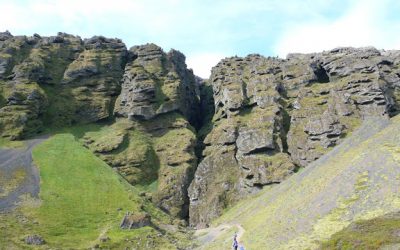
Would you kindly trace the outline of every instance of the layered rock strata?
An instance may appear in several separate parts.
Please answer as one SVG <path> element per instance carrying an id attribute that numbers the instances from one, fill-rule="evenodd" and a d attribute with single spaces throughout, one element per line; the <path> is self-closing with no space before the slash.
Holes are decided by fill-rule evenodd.
<path id="1" fill-rule="evenodd" d="M 368 117 L 380 117 L 384 119 L 399 112 L 399 53 L 395 51 L 380 51 L 373 48 L 340 48 L 325 52 L 310 54 L 290 54 L 287 59 L 269 58 L 254 54 L 243 58 L 238 57 L 226 58 L 213 68 L 210 82 L 213 88 L 215 112 L 211 131 L 204 140 L 206 147 L 202 154 L 204 158 L 199 165 L 189 190 L 190 202 L 190 223 L 199 227 L 204 227 L 214 218 L 220 215 L 224 209 L 248 194 L 256 192 L 263 186 L 280 182 L 295 171 L 299 167 L 303 167 L 315 160 L 339 143 Z"/>

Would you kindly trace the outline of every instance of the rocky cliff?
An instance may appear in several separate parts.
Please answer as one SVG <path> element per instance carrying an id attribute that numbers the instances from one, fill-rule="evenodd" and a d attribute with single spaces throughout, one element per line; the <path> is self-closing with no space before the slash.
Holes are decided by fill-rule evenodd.
<path id="1" fill-rule="evenodd" d="M 189 190 L 190 202 L 190 224 L 202 227 L 221 214 L 225 208 L 251 193 L 257 192 L 263 186 L 280 182 L 299 168 L 306 166 L 323 155 L 340 142 L 368 117 L 379 117 L 385 120 L 399 112 L 400 56 L 399 51 L 379 51 L 373 48 L 341 48 L 325 52 L 312 54 L 290 54 L 286 59 L 268 58 L 258 55 L 250 55 L 244 58 L 237 57 L 227 58 L 214 67 L 209 81 L 213 89 L 215 109 L 211 131 L 204 140 L 206 147 L 202 154 L 204 158 L 199 165 Z"/>
<path id="2" fill-rule="evenodd" d="M 83 41 L 78 37 L 62 33 L 52 37 L 42 37 L 35 35 L 31 37 L 21 36 L 13 36 L 7 32 L 0 35 L 0 75 L 2 99 L 0 104 L 1 110 L 1 135 L 13 138 L 18 138 L 35 133 L 50 125 L 66 125 L 78 122 L 93 122 L 110 117 L 114 101 L 120 90 L 120 80 L 122 76 L 127 52 L 125 45 L 118 39 L 109 39 L 102 37 L 94 37 Z"/>
<path id="3" fill-rule="evenodd" d="M 8 32 L 0 33 L 0 136 L 12 139 L 26 138 L 44 130 L 66 127 L 80 123 L 100 123 L 104 125 L 101 130 L 85 133 L 82 143 L 117 171 L 131 184 L 143 190 L 143 195 L 176 218 L 188 219 L 192 226 L 203 227 L 240 199 L 257 192 L 267 185 L 276 184 L 322 156 L 355 130 L 368 117 L 386 119 L 399 113 L 400 51 L 380 51 L 373 48 L 341 48 L 315 54 L 291 54 L 285 59 L 266 57 L 255 54 L 244 57 L 225 58 L 213 68 L 209 80 L 199 79 L 186 67 L 184 55 L 175 49 L 165 53 L 158 45 L 149 44 L 127 48 L 121 40 L 98 36 L 88 39 L 61 33 L 51 37 L 31 36 L 13 36 Z"/>
<path id="4" fill-rule="evenodd" d="M 199 103 L 198 85 L 192 71 L 187 69 L 184 55 L 175 49 L 166 54 L 160 47 L 153 44 L 135 46 L 128 50 L 120 39 L 111 39 L 99 36 L 83 40 L 79 37 L 61 33 L 53 37 L 27 36 L 13 36 L 6 31 L 0 35 L 0 135 L 14 139 L 24 138 L 46 129 L 68 126 L 72 124 L 104 121 L 109 125 L 105 131 L 92 132 L 86 135 L 83 143 L 118 172 L 133 185 L 148 186 L 152 184 L 156 186 L 149 198 L 169 213 L 179 218 L 188 218 L 188 199 L 187 190 L 198 162 L 195 154 L 196 138 L 194 127 L 198 125 Z"/>

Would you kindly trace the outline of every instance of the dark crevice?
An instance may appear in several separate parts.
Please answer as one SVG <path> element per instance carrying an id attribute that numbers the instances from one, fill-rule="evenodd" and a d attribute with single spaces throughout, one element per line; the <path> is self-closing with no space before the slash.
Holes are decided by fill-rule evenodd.
<path id="1" fill-rule="evenodd" d="M 199 123 L 196 131 L 197 139 L 197 144 L 195 148 L 195 153 L 199 162 L 203 159 L 202 153 L 206 146 L 204 143 L 204 140 L 211 131 L 213 127 L 212 119 L 214 115 L 215 111 L 213 91 L 212 86 L 208 84 L 202 79 L 197 79 L 200 81 L 199 86 L 200 95 L 199 110 L 198 108 L 199 113 L 197 114 Z M 219 103 L 220 108 L 223 107 L 223 103 Z"/>
<path id="2" fill-rule="evenodd" d="M 250 180 L 254 178 L 254 174 L 250 174 L 251 175 L 247 175 L 245 178 L 249 180 Z"/>
<path id="3" fill-rule="evenodd" d="M 315 64 L 310 66 L 313 68 L 314 73 L 317 78 L 317 82 L 322 83 L 328 83 L 330 80 L 326 70 L 323 68 L 321 64 Z"/>
<path id="4" fill-rule="evenodd" d="M 266 186 L 275 185 L 275 184 L 279 184 L 282 182 L 276 181 L 272 181 L 268 183 L 253 183 L 253 187 L 254 187 L 258 189 L 262 189 Z"/>
<path id="5" fill-rule="evenodd" d="M 250 151 L 244 154 L 245 155 L 258 154 L 262 153 L 270 155 L 271 154 L 276 151 L 275 149 L 268 147 L 259 147 L 261 148 L 257 148 Z"/>

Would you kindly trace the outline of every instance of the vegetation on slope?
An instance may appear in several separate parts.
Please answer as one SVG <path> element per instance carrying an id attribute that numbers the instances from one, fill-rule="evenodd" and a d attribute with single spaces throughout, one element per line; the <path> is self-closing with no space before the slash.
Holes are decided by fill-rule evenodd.
<path id="1" fill-rule="evenodd" d="M 18 210 L 5 214 L 0 214 L 0 248 L 9 249 L 28 248 L 23 239 L 28 235 L 37 234 L 43 237 L 47 244 L 43 247 L 62 248 L 86 249 L 97 245 L 106 248 L 136 247 L 142 249 L 174 249 L 189 243 L 184 232 L 177 231 L 172 234 L 161 229 L 163 225 L 171 222 L 170 217 L 156 208 L 144 198 L 139 196 L 138 191 L 132 187 L 106 164 L 81 145 L 72 134 L 80 135 L 90 127 L 95 130 L 97 125 L 87 125 L 86 128 L 82 126 L 70 129 L 72 133 L 57 134 L 35 148 L 33 152 L 34 161 L 40 170 L 41 183 L 40 200 L 26 197 Z M 151 215 L 154 226 L 125 231 L 119 229 L 119 224 L 127 211 L 135 213 L 147 213 Z M 102 239 L 106 239 L 103 243 Z"/>
<path id="2" fill-rule="evenodd" d="M 400 178 L 400 146 L 399 141 L 400 117 L 394 117 L 388 126 L 383 120 L 376 120 L 367 122 L 357 131 L 329 153 L 306 168 L 280 184 L 269 188 L 256 196 L 240 202 L 212 224 L 215 225 L 228 225 L 241 224 L 246 231 L 241 240 L 248 249 L 314 249 L 319 247 L 321 242 L 328 240 L 334 234 L 340 231 L 354 221 L 369 220 L 377 225 L 389 225 L 381 230 L 376 227 L 376 234 L 371 233 L 371 241 L 378 238 L 390 239 L 389 231 L 397 222 L 370 220 L 391 213 L 400 211 L 400 198 L 398 190 Z M 221 234 L 215 241 L 204 246 L 205 249 L 219 249 L 230 246 L 233 229 Z M 335 236 L 331 242 L 338 242 Z M 376 249 L 367 247 L 364 249 Z"/>
<path id="3" fill-rule="evenodd" d="M 363 220 L 351 223 L 351 224 L 342 230 L 336 233 L 328 240 L 322 244 L 321 249 L 329 250 L 344 249 L 342 250 L 359 249 L 380 249 L 385 246 L 389 249 L 398 249 L 400 246 L 400 213 L 395 213 L 368 220 Z"/>

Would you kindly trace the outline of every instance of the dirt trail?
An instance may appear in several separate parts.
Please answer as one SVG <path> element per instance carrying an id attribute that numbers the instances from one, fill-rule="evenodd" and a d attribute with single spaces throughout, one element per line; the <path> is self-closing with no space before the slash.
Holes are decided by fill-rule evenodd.
<path id="1" fill-rule="evenodd" d="M 208 245 L 206 244 L 210 243 L 216 239 L 222 234 L 226 232 L 228 230 L 236 226 L 237 230 L 238 231 L 235 231 L 237 235 L 237 240 L 240 244 L 242 237 L 246 231 L 240 224 L 222 224 L 217 227 L 213 227 L 202 229 L 196 230 L 195 235 L 196 238 L 200 245 L 199 249 L 203 249 L 202 248 L 201 246 Z M 233 239 L 233 234 L 232 236 L 232 241 Z"/>
<path id="2" fill-rule="evenodd" d="M 43 136 L 26 141 L 24 148 L 14 149 L 0 148 L 0 212 L 6 211 L 16 206 L 16 204 L 19 200 L 21 195 L 29 194 L 32 197 L 38 197 L 40 180 L 38 169 L 34 166 L 32 158 L 32 150 L 34 147 L 48 138 L 48 136 Z"/>
<path id="3" fill-rule="evenodd" d="M 237 235 L 237 241 L 240 242 L 241 242 L 241 239 L 245 232 L 245 230 L 240 224 L 236 224 L 234 225 L 238 228 Z"/>

